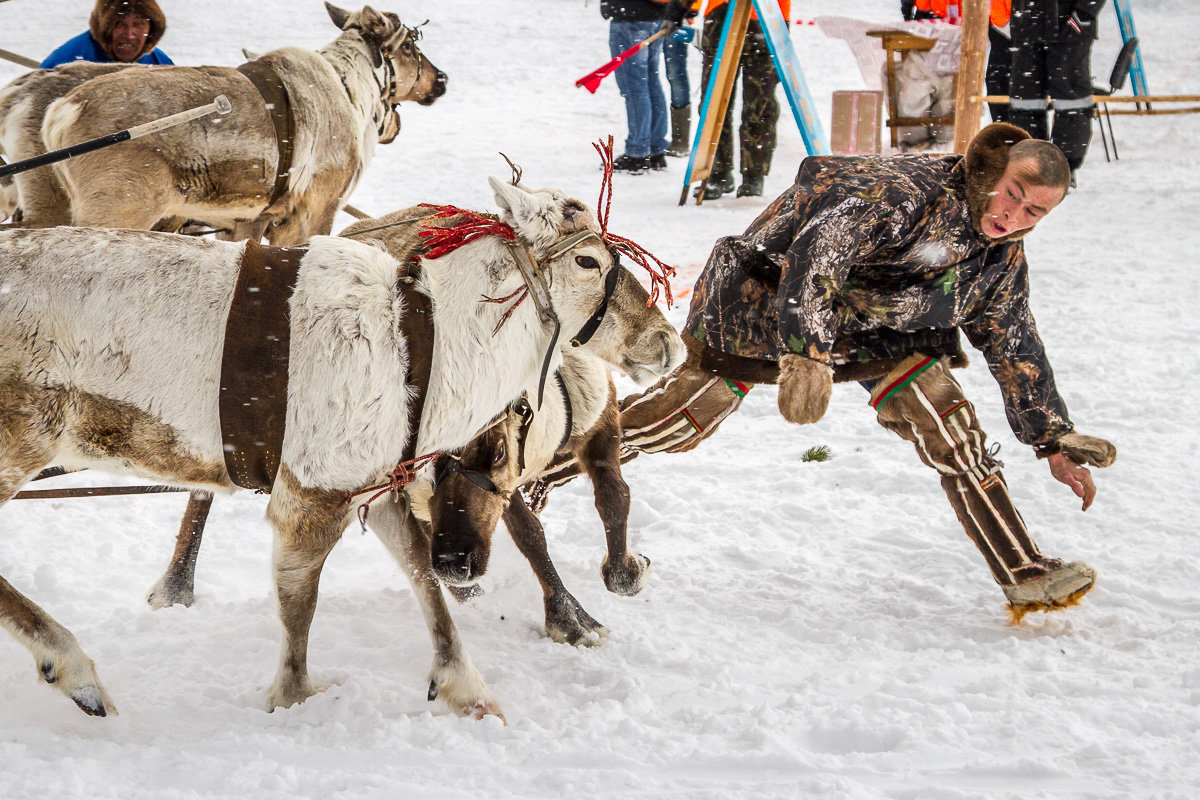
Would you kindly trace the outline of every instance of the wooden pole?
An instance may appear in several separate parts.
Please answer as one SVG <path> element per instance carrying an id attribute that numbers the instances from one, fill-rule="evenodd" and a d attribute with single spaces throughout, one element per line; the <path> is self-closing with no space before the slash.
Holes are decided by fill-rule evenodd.
<path id="1" fill-rule="evenodd" d="M 0 49 L 0 58 L 17 64 L 21 66 L 33 69 L 38 69 L 41 63 L 31 59 L 4 49 Z"/>
<path id="2" fill-rule="evenodd" d="M 958 153 L 965 153 L 968 143 L 979 130 L 983 104 L 977 99 L 982 94 L 986 65 L 988 19 L 990 8 L 989 0 L 960 0 L 960 7 L 962 11 L 960 55 L 955 100 L 955 129 L 954 150 Z"/>
<path id="3" fill-rule="evenodd" d="M 1093 103 L 1148 103 L 1179 102 L 1200 102 L 1200 95 L 1155 95 L 1145 96 L 1121 95 L 1117 96 L 1107 95 L 1092 95 Z M 1010 97 L 1006 95 L 989 95 L 975 98 L 982 103 L 1010 103 Z"/>
<path id="4" fill-rule="evenodd" d="M 183 111 L 117 132 L 9 164 L 0 168 L 0 178 L 57 162 L 127 141 L 159 132 L 194 120 L 215 113 L 225 116 L 232 111 L 231 104 L 224 95 L 218 95 L 212 103 Z"/>

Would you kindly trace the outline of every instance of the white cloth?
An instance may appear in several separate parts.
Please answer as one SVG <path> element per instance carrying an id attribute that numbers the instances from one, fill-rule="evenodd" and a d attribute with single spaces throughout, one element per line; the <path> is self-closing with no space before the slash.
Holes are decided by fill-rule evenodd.
<path id="1" fill-rule="evenodd" d="M 838 16 L 817 16 L 814 21 L 826 36 L 845 40 L 850 47 L 868 89 L 879 90 L 883 89 L 881 76 L 884 65 L 885 53 L 878 38 L 866 36 L 868 31 L 883 30 L 898 30 L 936 40 L 936 44 L 930 51 L 920 54 L 931 71 L 939 75 L 949 75 L 957 72 L 959 59 L 961 26 L 941 21 L 898 21 L 883 23 Z"/>

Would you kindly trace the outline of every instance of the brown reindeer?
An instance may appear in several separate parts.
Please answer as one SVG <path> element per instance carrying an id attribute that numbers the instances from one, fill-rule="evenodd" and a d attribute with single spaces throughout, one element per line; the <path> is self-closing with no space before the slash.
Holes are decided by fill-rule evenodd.
<path id="1" fill-rule="evenodd" d="M 84 64 L 33 72 L 0 89 L 0 148 L 9 160 L 25 158 L 136 125 L 181 110 L 211 102 L 214 95 L 225 94 L 234 105 L 232 115 L 197 122 L 62 163 L 51 170 L 34 170 L 16 177 L 23 224 L 40 227 L 62 224 L 143 229 L 166 228 L 191 219 L 231 232 L 234 239 L 263 237 L 277 246 L 300 245 L 313 235 L 329 233 L 338 210 L 345 204 L 374 155 L 376 144 L 391 142 L 400 129 L 395 107 L 402 101 L 430 105 L 445 92 L 447 77 L 418 49 L 419 28 L 404 26 L 395 14 L 377 12 L 368 6 L 351 13 L 326 3 L 329 16 L 343 33 L 319 51 L 290 47 L 271 51 L 241 67 L 154 67 Z"/>

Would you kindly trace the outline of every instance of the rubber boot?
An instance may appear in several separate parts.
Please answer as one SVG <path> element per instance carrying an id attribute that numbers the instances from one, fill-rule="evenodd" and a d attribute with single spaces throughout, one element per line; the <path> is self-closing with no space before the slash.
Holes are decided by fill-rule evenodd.
<path id="1" fill-rule="evenodd" d="M 673 106 L 670 110 L 671 132 L 671 143 L 666 151 L 667 155 L 675 157 L 685 157 L 689 155 L 690 149 L 689 137 L 690 139 L 691 105 L 686 105 L 677 108 Z"/>

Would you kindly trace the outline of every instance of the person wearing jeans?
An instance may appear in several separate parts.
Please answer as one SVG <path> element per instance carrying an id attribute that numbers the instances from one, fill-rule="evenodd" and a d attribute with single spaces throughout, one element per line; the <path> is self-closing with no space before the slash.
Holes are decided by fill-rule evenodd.
<path id="1" fill-rule="evenodd" d="M 666 169 L 665 152 L 668 147 L 668 114 L 665 94 L 662 87 L 659 69 L 663 51 L 661 37 L 626 60 L 614 73 L 618 88 L 625 101 L 627 120 L 627 134 L 622 155 L 615 160 L 614 169 L 637 175 L 649 169 Z M 601 0 L 601 15 L 610 20 L 609 43 L 611 52 L 614 57 L 657 33 L 661 29 L 665 6 L 652 0 Z"/>

